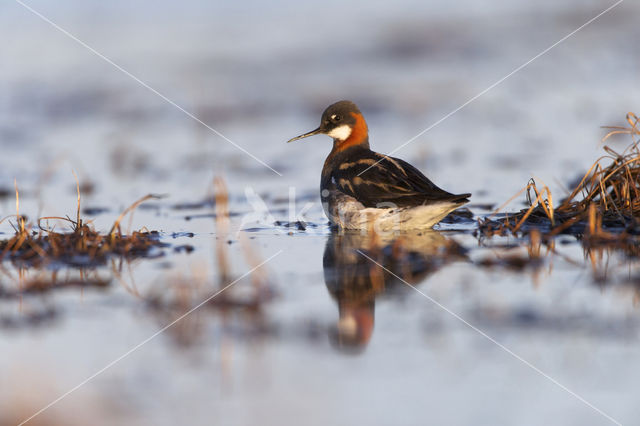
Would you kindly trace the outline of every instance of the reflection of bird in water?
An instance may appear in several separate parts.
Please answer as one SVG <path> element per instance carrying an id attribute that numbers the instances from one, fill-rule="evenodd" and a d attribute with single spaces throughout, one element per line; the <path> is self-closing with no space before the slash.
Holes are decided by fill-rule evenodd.
<path id="1" fill-rule="evenodd" d="M 436 271 L 446 263 L 464 258 L 464 249 L 454 241 L 435 231 L 426 231 L 418 235 L 408 235 L 382 240 L 375 235 L 364 235 L 360 233 L 334 233 L 327 239 L 323 260 L 325 282 L 328 290 L 338 303 L 339 321 L 330 334 L 331 341 L 340 349 L 364 349 L 370 340 L 374 326 L 375 299 L 393 287 L 406 286 L 394 274 L 410 284 L 417 284 Z M 371 261 L 360 252 L 384 266 L 384 268 Z"/>

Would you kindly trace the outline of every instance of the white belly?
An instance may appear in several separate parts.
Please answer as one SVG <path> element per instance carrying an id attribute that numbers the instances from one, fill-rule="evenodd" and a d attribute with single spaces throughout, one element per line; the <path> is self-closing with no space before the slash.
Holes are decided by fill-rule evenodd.
<path id="1" fill-rule="evenodd" d="M 367 208 L 354 198 L 335 190 L 328 198 L 328 202 L 323 202 L 324 211 L 331 223 L 345 229 L 356 229 L 365 230 L 372 229 L 379 233 L 384 233 L 405 230 L 415 230 L 428 229 L 443 219 L 452 211 L 465 203 L 442 202 L 412 207 L 388 208 Z"/>

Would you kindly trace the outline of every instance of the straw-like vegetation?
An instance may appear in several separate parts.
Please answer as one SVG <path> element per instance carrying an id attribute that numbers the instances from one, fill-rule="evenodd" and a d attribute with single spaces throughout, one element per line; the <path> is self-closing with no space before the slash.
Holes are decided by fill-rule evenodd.
<path id="1" fill-rule="evenodd" d="M 628 246 L 631 241 L 635 247 L 640 230 L 640 146 L 640 130 L 638 126 L 638 117 L 631 112 L 626 116 L 630 127 L 615 127 L 605 136 L 604 141 L 616 134 L 631 134 L 632 142 L 621 154 L 604 145 L 605 154 L 594 163 L 567 197 L 562 200 L 558 206 L 554 206 L 551 190 L 546 186 L 538 187 L 533 179 L 517 194 L 509 202 L 526 191 L 529 208 L 512 215 L 504 215 L 496 219 L 488 218 L 480 220 L 478 232 L 480 236 L 528 234 L 534 229 L 541 232 L 544 239 L 563 233 L 580 236 L 585 244 L 620 244 Z"/>
<path id="2" fill-rule="evenodd" d="M 154 195 L 148 195 L 138 200 L 122 212 L 116 220 L 108 233 L 101 233 L 80 217 L 81 203 L 80 186 L 76 177 L 77 199 L 76 219 L 65 217 L 40 217 L 35 224 L 29 224 L 24 216 L 20 215 L 20 194 L 15 181 L 16 215 L 3 218 L 0 222 L 16 218 L 11 224 L 16 232 L 11 238 L 0 241 L 0 260 L 8 259 L 22 265 L 35 266 L 55 262 L 72 265 L 81 266 L 104 264 L 109 256 L 120 256 L 130 258 L 148 256 L 153 248 L 165 246 L 160 240 L 158 232 L 144 230 L 122 233 L 121 222 L 127 214 L 131 215 L 138 206 L 148 200 L 158 198 Z M 58 232 L 51 228 L 44 228 L 42 224 L 50 221 L 62 221 L 70 224 L 70 230 L 66 232 Z"/>
<path id="3" fill-rule="evenodd" d="M 214 220 L 216 230 L 215 255 L 216 272 L 213 280 L 205 268 L 196 271 L 188 276 L 172 276 L 161 285 L 154 287 L 153 292 L 145 297 L 152 311 L 158 314 L 163 324 L 170 323 L 180 318 L 180 322 L 168 330 L 178 344 L 188 346 L 198 342 L 204 331 L 203 322 L 197 312 L 185 317 L 185 313 L 198 308 L 202 312 L 209 312 L 220 316 L 224 324 L 233 318 L 242 319 L 239 324 L 242 330 L 235 331 L 254 335 L 266 332 L 265 326 L 266 322 L 264 308 L 275 296 L 275 291 L 268 277 L 265 267 L 257 268 L 263 261 L 245 237 L 241 234 L 240 242 L 245 261 L 253 269 L 247 278 L 252 284 L 248 288 L 232 271 L 229 252 L 230 228 L 229 196 L 224 180 L 218 177 L 214 181 L 214 198 L 212 204 L 215 208 Z"/>

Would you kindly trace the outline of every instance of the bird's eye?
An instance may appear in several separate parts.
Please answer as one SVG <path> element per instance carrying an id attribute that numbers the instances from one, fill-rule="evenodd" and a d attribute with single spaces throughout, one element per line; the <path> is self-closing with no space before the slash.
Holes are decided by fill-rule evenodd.
<path id="1" fill-rule="evenodd" d="M 335 122 L 337 122 L 341 120 L 341 116 L 336 114 L 334 114 L 331 116 L 331 120 Z"/>

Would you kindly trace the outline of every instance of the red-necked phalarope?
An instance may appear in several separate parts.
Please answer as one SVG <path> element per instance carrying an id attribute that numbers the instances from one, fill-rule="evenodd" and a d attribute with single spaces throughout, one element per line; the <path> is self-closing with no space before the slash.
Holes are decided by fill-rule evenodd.
<path id="1" fill-rule="evenodd" d="M 320 125 L 317 129 L 294 138 L 290 142 L 318 134 L 325 134 L 333 138 L 333 148 L 324 163 L 321 180 L 321 198 L 325 212 L 331 223 L 345 229 L 367 229 L 373 226 L 375 230 L 384 231 L 430 228 L 451 212 L 469 201 L 470 193 L 453 194 L 439 188 L 417 169 L 401 159 L 385 156 L 370 150 L 367 124 L 358 107 L 351 101 L 341 101 L 331 105 L 323 112 Z"/>

